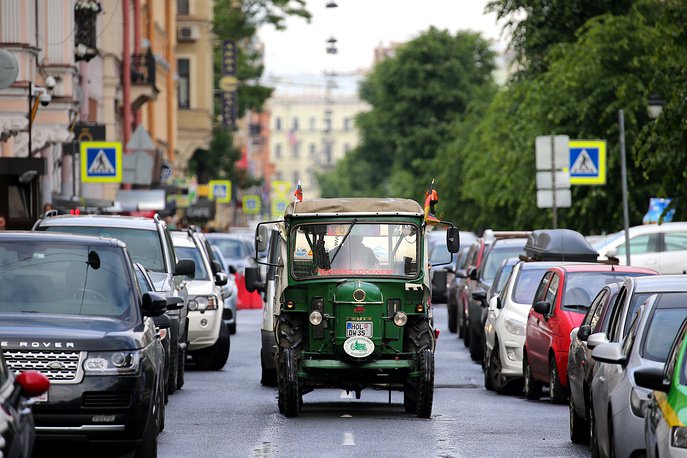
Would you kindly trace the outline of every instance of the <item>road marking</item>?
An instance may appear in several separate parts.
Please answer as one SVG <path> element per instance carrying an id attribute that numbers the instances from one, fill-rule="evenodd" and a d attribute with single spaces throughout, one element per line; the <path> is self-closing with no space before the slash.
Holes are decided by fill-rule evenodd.
<path id="1" fill-rule="evenodd" d="M 342 444 L 340 445 L 345 446 L 355 446 L 354 438 L 353 433 L 349 432 L 345 433 L 344 434 L 344 440 Z"/>
<path id="2" fill-rule="evenodd" d="M 340 396 L 341 399 L 351 399 L 353 398 L 353 394 L 352 392 L 348 392 L 348 393 L 344 390 L 342 390 Z"/>

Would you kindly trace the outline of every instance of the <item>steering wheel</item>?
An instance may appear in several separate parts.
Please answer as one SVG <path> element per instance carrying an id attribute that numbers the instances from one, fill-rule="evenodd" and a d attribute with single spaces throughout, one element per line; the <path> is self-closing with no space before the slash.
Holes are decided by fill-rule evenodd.
<path id="1" fill-rule="evenodd" d="M 78 293 L 83 293 L 84 298 L 88 294 L 90 294 L 94 299 L 99 300 L 103 302 L 107 302 L 107 299 L 100 293 L 94 290 L 81 288 L 82 289 L 77 289 L 75 293 L 75 297 Z"/>

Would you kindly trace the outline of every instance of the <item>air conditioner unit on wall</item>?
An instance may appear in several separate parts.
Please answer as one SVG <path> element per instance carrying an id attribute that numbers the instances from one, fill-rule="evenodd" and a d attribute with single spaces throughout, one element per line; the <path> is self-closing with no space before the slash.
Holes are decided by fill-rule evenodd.
<path id="1" fill-rule="evenodd" d="M 198 26 L 190 25 L 192 26 L 178 26 L 177 31 L 177 41 L 181 42 L 185 42 L 196 41 L 200 36 L 200 31 Z"/>

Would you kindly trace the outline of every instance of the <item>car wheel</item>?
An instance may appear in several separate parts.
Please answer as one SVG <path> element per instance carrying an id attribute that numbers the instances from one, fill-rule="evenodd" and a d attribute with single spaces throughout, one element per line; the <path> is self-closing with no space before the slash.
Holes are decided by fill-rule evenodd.
<path id="1" fill-rule="evenodd" d="M 298 375 L 298 363 L 296 353 L 293 349 L 286 349 L 282 352 L 280 364 L 282 368 L 283 374 L 280 381 L 279 394 L 280 401 L 283 407 L 283 414 L 287 417 L 297 417 L 302 404 L 302 400 Z"/>
<path id="2" fill-rule="evenodd" d="M 236 334 L 236 322 L 234 321 L 235 322 L 231 323 L 228 325 L 229 333 L 232 335 Z"/>
<path id="3" fill-rule="evenodd" d="M 192 352 L 193 362 L 202 370 L 206 370 L 219 371 L 224 367 L 228 359 L 230 348 L 230 339 L 228 327 L 224 322 L 221 322 L 219 335 L 217 341 L 211 347 L 204 349 Z"/>
<path id="4" fill-rule="evenodd" d="M 569 433 L 571 442 L 578 444 L 588 444 L 590 438 L 589 425 L 585 419 L 578 415 L 575 409 L 572 397 L 571 395 L 569 398 Z"/>
<path id="5" fill-rule="evenodd" d="M 590 433 L 590 449 L 592 458 L 600 458 L 600 453 L 598 441 L 598 434 L 596 428 L 596 418 L 593 404 L 590 403 L 589 413 Z"/>
<path id="6" fill-rule="evenodd" d="M 419 353 L 420 378 L 417 382 L 416 401 L 416 415 L 420 418 L 430 418 L 432 411 L 434 388 L 434 353 L 429 349 L 424 349 Z"/>
<path id="7" fill-rule="evenodd" d="M 463 334 L 463 341 L 465 346 L 469 348 L 470 342 L 470 328 L 469 326 L 467 317 L 463 316 L 463 322 L 462 327 L 463 331 L 462 336 Z"/>
<path id="8" fill-rule="evenodd" d="M 157 438 L 160 425 L 159 424 L 159 412 L 157 406 L 159 403 L 159 399 L 155 398 L 155 407 L 150 410 L 143 433 L 140 444 L 136 448 L 134 457 L 139 458 L 157 458 Z"/>
<path id="9" fill-rule="evenodd" d="M 495 346 L 489 354 L 489 358 L 487 362 L 487 367 L 484 374 L 489 374 L 490 384 L 494 390 L 499 394 L 505 394 L 506 381 L 502 374 L 502 367 L 500 359 L 500 353 L 498 345 L 498 341 L 496 341 Z"/>
<path id="10" fill-rule="evenodd" d="M 561 385 L 560 380 L 558 369 L 554 359 L 550 357 L 549 364 L 549 387 L 550 397 L 551 401 L 555 404 L 563 404 L 567 399 L 568 394 L 565 388 Z"/>
<path id="11" fill-rule="evenodd" d="M 485 361 L 486 359 L 486 368 L 484 371 L 484 385 L 486 390 L 491 391 L 494 389 L 492 383 L 491 366 L 490 368 L 489 359 L 491 359 L 491 354 L 493 351 L 486 350 Z"/>
<path id="12" fill-rule="evenodd" d="M 528 360 L 525 353 L 523 360 L 524 387 L 525 399 L 532 400 L 536 400 L 540 399 L 542 391 L 542 383 L 534 379 Z"/>
<path id="13" fill-rule="evenodd" d="M 480 361 L 483 359 L 483 355 L 482 340 L 478 334 L 473 331 L 472 327 L 469 328 L 470 336 L 470 342 L 469 346 L 471 359 L 474 361 Z"/>
<path id="14" fill-rule="evenodd" d="M 178 339 L 173 337 L 170 342 L 170 347 L 169 370 L 167 386 L 167 390 L 169 394 L 174 393 L 177 389 L 178 366 L 179 354 Z"/>
<path id="15" fill-rule="evenodd" d="M 160 403 L 158 409 L 158 418 L 159 416 L 158 425 L 158 434 L 164 430 L 165 426 L 165 412 L 166 408 L 165 407 L 164 396 L 162 396 L 158 395 L 159 401 Z M 164 392 L 164 390 L 161 391 Z"/>
<path id="16" fill-rule="evenodd" d="M 457 307 L 449 301 L 447 305 L 448 325 L 449 332 L 455 334 L 457 331 Z"/>
<path id="17" fill-rule="evenodd" d="M 187 358 L 187 349 L 185 348 L 179 350 L 178 354 L 177 371 L 177 380 L 176 384 L 178 389 L 182 388 L 184 384 L 185 380 L 185 362 Z"/>

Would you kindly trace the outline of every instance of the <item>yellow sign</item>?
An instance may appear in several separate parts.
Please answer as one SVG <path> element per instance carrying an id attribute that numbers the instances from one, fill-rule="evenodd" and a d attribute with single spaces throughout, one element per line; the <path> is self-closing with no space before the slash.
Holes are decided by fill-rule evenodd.
<path id="1" fill-rule="evenodd" d="M 277 218 L 283 215 L 287 207 L 291 200 L 282 198 L 280 199 L 272 199 L 272 215 Z"/>
<path id="2" fill-rule="evenodd" d="M 275 197 L 280 198 L 288 198 L 292 186 L 289 181 L 271 181 L 271 187 Z"/>
<path id="3" fill-rule="evenodd" d="M 219 203 L 230 203 L 232 195 L 231 184 L 231 180 L 210 180 L 208 184 L 209 190 L 208 197 L 209 195 L 209 200 L 213 200 Z"/>
<path id="4" fill-rule="evenodd" d="M 606 182 L 606 140 L 572 140 L 569 142 L 570 162 L 569 172 L 571 185 L 604 185 Z"/>
<path id="5" fill-rule="evenodd" d="M 259 214 L 261 210 L 261 200 L 259 195 L 244 195 L 242 201 L 242 208 L 244 213 L 249 214 Z"/>
<path id="6" fill-rule="evenodd" d="M 84 183 L 120 183 L 122 180 L 122 146 L 120 142 L 80 142 L 80 149 L 81 173 L 81 181 Z"/>

